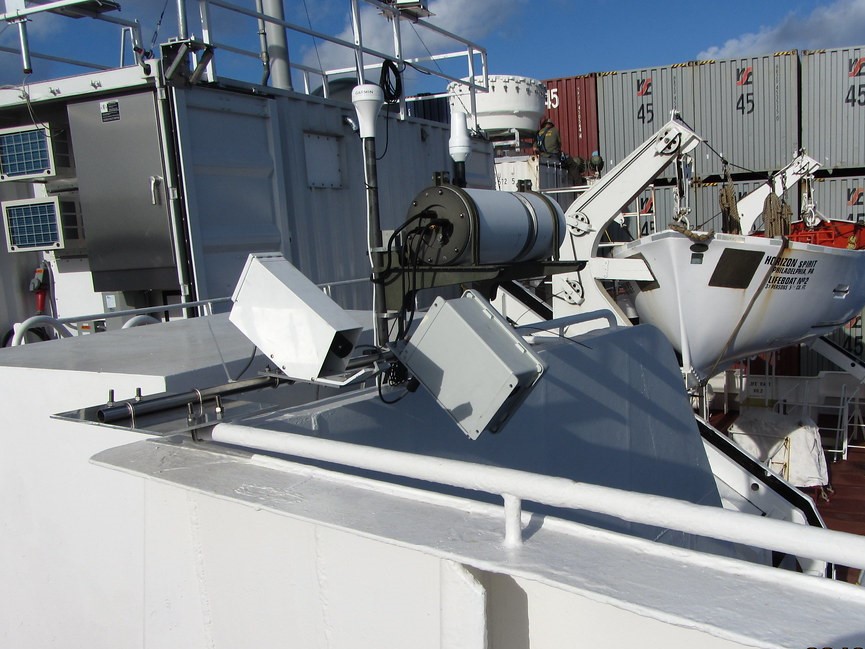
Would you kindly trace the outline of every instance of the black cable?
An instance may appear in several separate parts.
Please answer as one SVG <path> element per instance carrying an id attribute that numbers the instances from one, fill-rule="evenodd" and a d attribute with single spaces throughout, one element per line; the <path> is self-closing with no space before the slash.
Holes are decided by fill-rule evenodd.
<path id="1" fill-rule="evenodd" d="M 386 137 L 385 144 L 383 152 L 380 156 L 376 157 L 376 161 L 382 160 L 386 155 L 388 150 L 389 140 L 389 126 L 390 122 L 385 114 L 386 133 Z"/>
<path id="2" fill-rule="evenodd" d="M 26 332 L 35 336 L 41 341 L 46 342 L 52 339 L 51 338 L 44 328 L 31 328 Z M 0 342 L 0 347 L 9 347 L 14 337 L 15 332 L 14 329 L 9 329 Z M 22 338 L 22 344 L 26 344 L 26 340 Z"/>
<path id="3" fill-rule="evenodd" d="M 402 83 L 401 72 L 395 63 L 389 59 L 385 59 L 382 64 L 379 84 L 383 91 L 385 102 L 389 104 L 398 102 L 402 95 Z M 390 79 L 393 75 L 393 81 Z"/>
<path id="4" fill-rule="evenodd" d="M 418 246 L 418 254 L 414 255 L 410 274 L 403 270 L 402 275 L 402 289 L 403 299 L 398 314 L 399 326 L 397 340 L 403 340 L 409 331 L 414 317 L 414 293 L 417 289 L 417 271 L 421 254 L 419 243 Z M 400 261 L 403 269 L 409 265 L 408 251 L 411 250 L 415 237 L 422 237 L 424 227 L 418 227 L 409 232 L 406 238 L 406 244 L 403 248 Z M 411 319 L 406 322 L 408 311 L 407 300 L 411 297 L 412 311 Z"/>
<path id="5" fill-rule="evenodd" d="M 736 164 L 731 162 L 718 152 L 714 149 L 708 141 L 704 141 L 704 143 L 709 149 L 713 153 L 724 163 L 741 170 L 750 173 L 758 173 L 753 170 Z"/>
<path id="6" fill-rule="evenodd" d="M 418 227 L 418 235 L 421 236 L 417 253 L 414 258 L 414 262 L 412 272 L 411 295 L 412 295 L 410 316 L 406 325 L 404 335 L 407 335 L 411 328 L 416 312 L 416 301 L 414 297 L 418 289 L 418 280 L 417 276 L 421 259 L 428 245 L 422 235 L 423 229 Z"/>
<path id="7" fill-rule="evenodd" d="M 407 61 L 403 63 L 406 65 L 404 66 L 410 67 L 417 72 L 428 76 L 432 76 L 432 73 L 428 71 L 421 69 L 413 63 Z"/>
<path id="8" fill-rule="evenodd" d="M 385 59 L 382 64 L 379 85 L 382 89 L 384 96 L 385 104 L 393 104 L 399 101 L 402 96 L 402 83 L 401 72 L 395 63 L 389 59 Z M 384 150 L 380 157 L 375 158 L 377 161 L 383 159 L 387 153 L 389 142 L 389 122 L 385 114 L 386 124 L 386 137 Z"/>
<path id="9" fill-rule="evenodd" d="M 376 383 L 380 400 L 387 405 L 395 404 L 411 392 L 414 392 L 417 386 L 414 379 L 409 376 L 408 369 L 398 360 L 391 363 L 386 370 L 378 375 Z M 394 387 L 406 385 L 405 391 L 394 400 L 388 400 L 384 398 L 383 387 L 385 380 L 390 387 Z M 414 387 L 411 386 L 414 382 Z"/>
<path id="10" fill-rule="evenodd" d="M 407 300 L 412 294 L 414 282 L 408 283 L 411 278 L 408 274 L 406 270 L 408 260 L 407 251 L 413 244 L 414 238 L 422 232 L 422 228 L 415 228 L 406 235 L 405 245 L 401 251 L 400 257 L 400 261 L 402 269 L 401 275 L 402 285 L 402 299 L 397 317 L 398 321 L 398 331 L 396 340 L 399 341 L 404 339 L 408 332 L 408 327 L 406 326 L 407 304 Z"/>
<path id="11" fill-rule="evenodd" d="M 387 264 L 386 268 L 382 270 L 376 282 L 384 284 L 387 277 L 393 272 L 391 268 L 391 254 L 393 251 L 393 244 L 397 236 L 408 226 L 414 222 L 422 218 L 428 217 L 428 214 L 422 212 L 407 220 L 402 225 L 395 229 L 389 238 L 388 243 L 386 248 L 387 252 Z M 404 248 L 401 252 L 400 260 L 403 261 Z"/>
<path id="12" fill-rule="evenodd" d="M 254 344 L 252 353 L 246 364 L 242 370 L 238 373 L 236 377 L 230 379 L 230 382 L 235 382 L 239 380 L 249 369 L 257 353 L 258 349 Z"/>
<path id="13" fill-rule="evenodd" d="M 389 400 L 385 399 L 382 388 L 383 384 L 383 378 L 380 374 L 377 381 L 378 394 L 381 401 L 388 405 L 392 405 L 398 402 L 404 398 L 410 392 L 406 389 L 400 396 L 393 400 Z"/>

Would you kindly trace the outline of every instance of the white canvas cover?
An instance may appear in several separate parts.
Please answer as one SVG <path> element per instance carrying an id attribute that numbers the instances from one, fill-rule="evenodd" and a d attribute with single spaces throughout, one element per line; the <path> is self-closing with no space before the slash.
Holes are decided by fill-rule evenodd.
<path id="1" fill-rule="evenodd" d="M 811 418 L 779 414 L 771 410 L 760 408 L 750 408 L 743 411 L 729 430 L 734 441 L 768 467 L 783 477 L 792 484 L 799 487 L 820 486 L 828 484 L 828 471 L 817 425 Z"/>

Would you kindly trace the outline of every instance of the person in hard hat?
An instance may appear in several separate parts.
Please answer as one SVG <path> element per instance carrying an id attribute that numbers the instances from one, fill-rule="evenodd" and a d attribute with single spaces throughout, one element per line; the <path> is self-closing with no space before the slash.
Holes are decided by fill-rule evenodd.
<path id="1" fill-rule="evenodd" d="M 535 151 L 552 157 L 561 155 L 561 140 L 559 131 L 550 118 L 542 118 L 536 140 Z"/>
<path id="2" fill-rule="evenodd" d="M 586 182 L 581 173 L 583 165 L 582 160 L 573 158 L 566 153 L 562 151 L 560 133 L 550 118 L 546 117 L 541 120 L 540 128 L 536 137 L 534 150 L 543 157 L 558 161 L 566 171 L 572 185 L 582 185 Z"/>

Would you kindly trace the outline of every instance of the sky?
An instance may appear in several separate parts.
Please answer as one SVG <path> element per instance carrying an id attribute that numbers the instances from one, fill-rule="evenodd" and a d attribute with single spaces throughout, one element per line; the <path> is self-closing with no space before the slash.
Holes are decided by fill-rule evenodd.
<path id="1" fill-rule="evenodd" d="M 660 66 L 700 59 L 721 59 L 791 50 L 831 48 L 865 44 L 865 0 L 727 0 L 722 3 L 698 3 L 680 0 L 653 2 L 638 0 L 429 0 L 430 21 L 487 49 L 489 72 L 546 79 L 598 72 Z M 87 19 L 77 20 L 41 13 L 27 25 L 33 51 L 115 65 L 119 62 L 119 29 Z M 350 40 L 349 0 L 284 0 L 287 21 Z M 145 50 L 177 34 L 177 0 L 121 0 L 120 18 L 140 18 Z M 346 50 L 309 37 L 294 37 L 289 44 L 292 62 L 313 66 L 338 67 L 351 65 L 352 57 Z M 228 17 L 222 9 L 211 9 L 216 40 L 252 49 L 259 43 L 255 20 L 241 16 Z M 404 21 L 400 32 L 407 55 L 422 56 L 429 52 L 454 51 L 455 43 L 442 44 L 432 35 Z M 373 9 L 365 6 L 363 26 L 365 44 L 390 51 L 393 38 L 391 25 Z M 218 52 L 215 63 L 219 74 L 257 81 L 261 74 L 260 61 Z M 17 85 L 24 79 L 19 55 L 0 52 L 0 84 Z M 53 62 L 36 59 L 30 81 L 73 73 L 72 68 Z M 409 71 L 405 76 L 408 89 L 438 92 L 424 76 Z M 0 47 L 17 48 L 17 27 L 8 24 L 0 27 Z M 201 36 L 197 1 L 187 0 L 190 32 Z M 432 64 L 455 76 L 467 75 L 465 61 Z M 254 0 L 233 0 L 236 5 L 253 9 Z"/>

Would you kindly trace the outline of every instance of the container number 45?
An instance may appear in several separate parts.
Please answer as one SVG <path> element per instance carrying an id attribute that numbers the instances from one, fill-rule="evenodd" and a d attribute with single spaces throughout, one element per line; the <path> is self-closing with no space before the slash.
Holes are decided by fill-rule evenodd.
<path id="1" fill-rule="evenodd" d="M 865 106 L 865 84 L 861 84 L 857 85 L 851 85 L 848 90 L 844 102 L 851 107 L 858 106 Z"/>
<path id="2" fill-rule="evenodd" d="M 637 113 L 637 119 L 645 124 L 649 124 L 653 122 L 654 117 L 653 102 L 647 102 L 649 103 L 641 104 Z"/>

